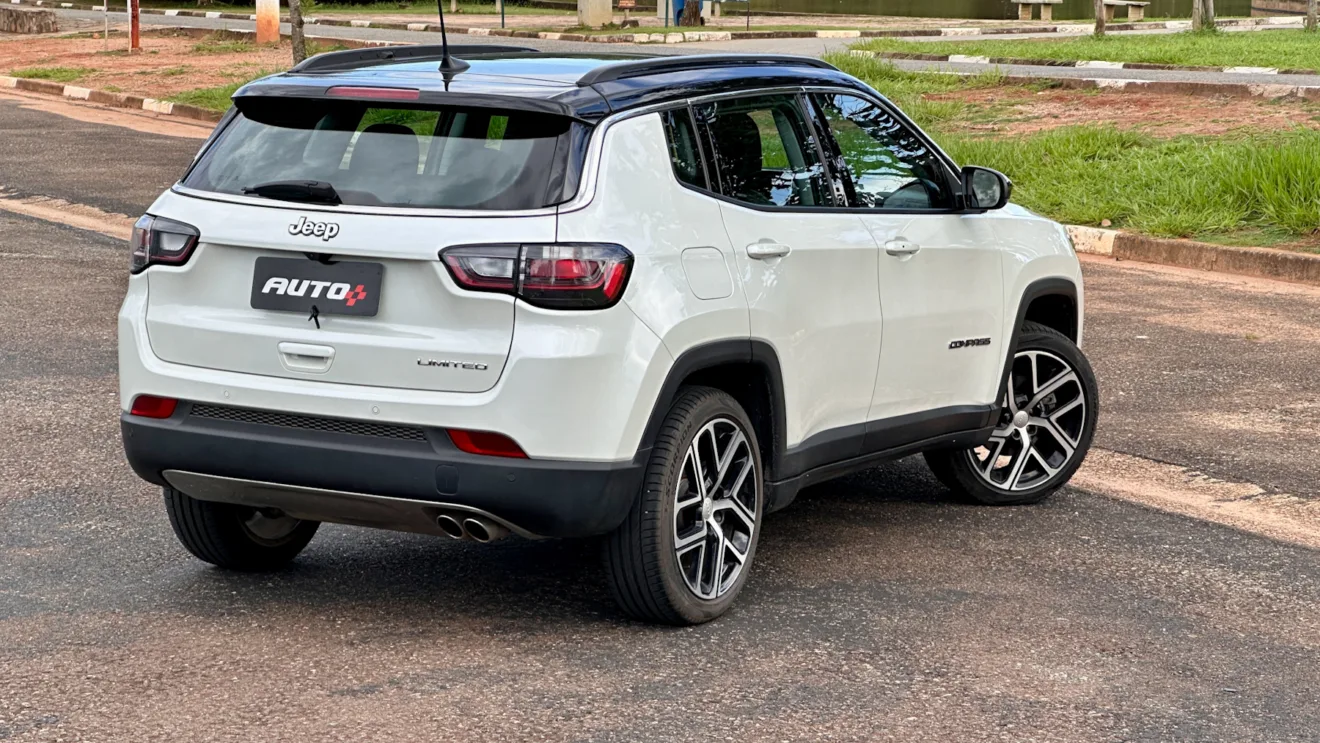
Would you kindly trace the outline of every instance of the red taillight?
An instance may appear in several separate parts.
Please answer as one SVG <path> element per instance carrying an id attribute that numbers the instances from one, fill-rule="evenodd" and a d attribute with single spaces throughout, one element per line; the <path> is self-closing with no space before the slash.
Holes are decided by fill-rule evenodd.
<path id="1" fill-rule="evenodd" d="M 194 227 L 181 222 L 145 214 L 134 225 L 130 239 L 130 272 L 136 273 L 151 265 L 182 265 L 189 259 L 198 242 L 201 233 Z"/>
<path id="2" fill-rule="evenodd" d="M 139 395 L 132 402 L 130 414 L 135 416 L 159 419 L 168 418 L 173 415 L 178 403 L 177 399 L 145 395 Z"/>
<path id="3" fill-rule="evenodd" d="M 332 97 L 336 97 L 383 100 L 418 100 L 420 94 L 418 89 L 413 89 L 377 87 L 336 86 L 327 90 L 326 95 Z"/>
<path id="4" fill-rule="evenodd" d="M 514 245 L 458 246 L 441 251 L 440 256 L 457 284 L 465 289 L 513 294 L 535 306 L 551 309 L 602 309 L 614 305 L 623 294 L 633 261 L 632 254 L 620 246 L 609 244 L 534 244 Z"/>
<path id="5" fill-rule="evenodd" d="M 447 432 L 451 440 L 457 448 L 464 452 L 472 454 L 513 458 L 528 458 L 516 442 L 505 435 L 491 432 L 471 431 L 448 428 Z"/>

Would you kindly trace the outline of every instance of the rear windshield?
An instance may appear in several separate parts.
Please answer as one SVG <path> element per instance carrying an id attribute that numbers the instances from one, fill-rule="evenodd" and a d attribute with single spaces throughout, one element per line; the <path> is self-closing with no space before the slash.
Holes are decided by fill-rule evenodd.
<path id="1" fill-rule="evenodd" d="M 239 194 L 262 185 L 282 181 L 318 181 L 331 184 L 344 204 L 378 206 L 488 210 L 536 209 L 563 201 L 565 171 L 570 156 L 572 121 L 564 117 L 530 112 L 454 107 L 420 109 L 381 107 L 350 102 L 298 100 L 293 107 L 287 104 L 247 106 L 230 124 L 183 180 L 185 186 L 212 192 Z"/>

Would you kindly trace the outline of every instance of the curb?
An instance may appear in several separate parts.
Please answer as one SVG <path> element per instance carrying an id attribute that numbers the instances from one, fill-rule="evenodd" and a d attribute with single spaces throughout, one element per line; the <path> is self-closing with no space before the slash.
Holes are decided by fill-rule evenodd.
<path id="1" fill-rule="evenodd" d="M 115 107 L 144 111 L 208 123 L 217 123 L 223 114 L 195 106 L 133 95 L 97 90 L 37 79 L 0 76 L 0 89 L 7 88 L 57 96 Z"/>
<path id="2" fill-rule="evenodd" d="M 1301 68 L 1276 68 L 1243 66 L 1225 67 L 1178 65 L 1132 62 L 1116 62 L 1093 60 L 1054 60 L 1023 58 L 976 56 L 952 54 L 947 55 L 895 52 L 866 52 L 877 58 L 970 64 L 1059 67 L 1090 69 L 1115 69 L 1200 72 L 1231 74 L 1272 75 L 1320 75 L 1320 70 Z"/>
<path id="3" fill-rule="evenodd" d="M 1128 260 L 1320 286 L 1320 255 L 1293 252 L 1265 248 L 1224 246 L 1194 241 L 1157 238 L 1098 228 L 1068 226 L 1078 253 L 1111 257 L 1118 260 Z"/>
<path id="4" fill-rule="evenodd" d="M 1050 33 L 1085 35 L 1094 32 L 1093 24 L 1074 24 L 1015 27 L 958 27 L 952 28 L 792 31 L 705 31 L 609 34 L 588 34 L 553 32 L 536 32 L 484 27 L 446 26 L 449 32 L 458 34 L 596 43 L 667 44 L 748 39 L 815 38 L 826 39 L 855 38 L 957 37 Z M 328 19 L 305 17 L 305 25 L 314 25 L 440 33 L 439 23 L 380 22 L 367 19 Z M 1247 28 L 1255 30 L 1301 26 L 1302 16 L 1220 19 L 1216 25 L 1222 28 Z M 141 14 L 231 20 L 256 21 L 256 15 L 205 11 L 140 8 Z M 1166 30 L 1190 30 L 1191 21 L 1108 24 L 1109 31 Z M 7 0 L 11 4 L 78 10 L 105 11 L 107 6 L 44 0 Z M 288 22 L 288 16 L 281 16 L 281 22 Z"/>
<path id="5" fill-rule="evenodd" d="M 1005 75 L 1001 79 L 1005 85 L 1032 85 L 1044 82 L 1056 87 L 1070 89 L 1099 89 L 1129 92 L 1251 98 L 1256 97 L 1271 99 L 1294 98 L 1309 100 L 1320 100 L 1320 85 L 1263 84 L 1259 83 L 1228 83 L 1110 78 L 1086 78 L 1021 75 Z M 977 73 L 950 71 L 921 71 L 930 74 L 947 74 L 969 77 Z M 879 57 L 880 53 L 851 49 L 851 55 L 867 57 Z"/>

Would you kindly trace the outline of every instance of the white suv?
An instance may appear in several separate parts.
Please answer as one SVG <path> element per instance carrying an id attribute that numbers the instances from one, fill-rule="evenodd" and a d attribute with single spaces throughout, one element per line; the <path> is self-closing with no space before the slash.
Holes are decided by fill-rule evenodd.
<path id="1" fill-rule="evenodd" d="M 429 46 L 330 53 L 245 87 L 184 178 L 156 201 L 133 232 L 131 280 L 119 318 L 123 443 L 141 477 L 163 486 L 170 520 L 182 544 L 200 559 L 231 569 L 268 570 L 295 558 L 324 520 L 485 542 L 502 537 L 603 537 L 610 584 L 621 607 L 636 618 L 675 624 L 703 622 L 724 613 L 748 577 L 765 513 L 787 506 L 801 488 L 902 455 L 923 452 L 939 479 L 957 493 L 991 504 L 1038 502 L 1069 480 L 1090 446 L 1097 415 L 1096 381 L 1081 351 L 1083 278 L 1065 229 L 1008 203 L 1010 183 L 998 172 L 957 166 L 882 95 L 817 59 L 771 56 L 638 57 L 549 55 L 496 47 L 454 48 L 467 65 Z"/>

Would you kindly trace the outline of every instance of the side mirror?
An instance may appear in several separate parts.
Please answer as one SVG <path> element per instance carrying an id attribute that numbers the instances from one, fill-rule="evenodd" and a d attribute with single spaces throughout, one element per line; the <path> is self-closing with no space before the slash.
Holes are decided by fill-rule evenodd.
<path id="1" fill-rule="evenodd" d="M 969 166 L 962 169 L 962 182 L 965 210 L 975 212 L 982 212 L 1000 209 L 1008 204 L 1012 193 L 1012 183 L 1004 174 L 991 169 L 973 166 Z"/>

